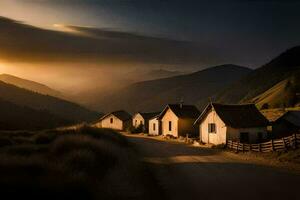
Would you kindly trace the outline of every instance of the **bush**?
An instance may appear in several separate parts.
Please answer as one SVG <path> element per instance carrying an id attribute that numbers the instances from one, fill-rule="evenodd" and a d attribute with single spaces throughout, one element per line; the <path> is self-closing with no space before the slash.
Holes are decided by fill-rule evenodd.
<path id="1" fill-rule="evenodd" d="M 143 133 L 144 131 L 144 126 L 145 125 L 141 124 L 137 127 L 132 126 L 129 128 L 129 132 L 134 134 L 137 133 Z"/>
<path id="2" fill-rule="evenodd" d="M 59 138 L 52 144 L 50 148 L 50 152 L 54 157 L 58 158 L 64 162 L 68 163 L 67 167 L 69 167 L 73 170 L 82 170 L 87 173 L 95 173 L 95 171 L 99 171 L 104 175 L 107 170 L 115 165 L 118 159 L 118 155 L 123 151 L 113 144 L 107 141 L 96 140 L 89 136 L 77 135 L 69 136 L 63 136 Z M 88 166 L 84 166 L 84 163 L 88 164 Z"/>

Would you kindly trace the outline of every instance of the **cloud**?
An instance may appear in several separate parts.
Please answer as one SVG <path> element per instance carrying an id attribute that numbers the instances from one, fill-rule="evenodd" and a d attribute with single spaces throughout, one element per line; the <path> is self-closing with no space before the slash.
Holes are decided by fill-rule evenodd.
<path id="1" fill-rule="evenodd" d="M 6 18 L 0 17 L 0 58 L 11 61 L 18 62 L 91 62 L 114 63 L 130 62 L 137 63 L 162 64 L 181 64 L 192 65 L 205 62 L 209 59 L 216 58 L 209 50 L 188 41 L 171 40 L 172 39 L 141 35 L 134 33 L 88 27 L 72 26 L 65 25 L 63 26 L 72 32 L 67 32 L 48 30 L 32 26 Z"/>

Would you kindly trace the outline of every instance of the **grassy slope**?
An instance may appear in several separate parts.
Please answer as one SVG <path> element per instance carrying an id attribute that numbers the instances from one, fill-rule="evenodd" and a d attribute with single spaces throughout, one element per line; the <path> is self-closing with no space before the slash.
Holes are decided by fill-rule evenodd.
<path id="1" fill-rule="evenodd" d="M 300 46 L 289 49 L 285 52 L 274 59 L 270 62 L 263 66 L 253 71 L 248 75 L 239 81 L 236 82 L 217 95 L 216 99 L 221 102 L 230 103 L 241 103 L 248 102 L 262 94 L 282 81 L 292 77 L 295 74 L 300 72 Z"/>
<path id="2" fill-rule="evenodd" d="M 1 132 L 0 136 L 0 191 L 2 196 L 9 195 L 11 199 L 27 198 L 34 199 L 123 199 L 150 199 L 157 198 L 156 192 L 151 190 L 154 184 L 134 150 L 124 137 L 118 133 L 108 129 L 98 129 L 87 127 L 81 127 L 76 129 L 57 130 L 38 132 Z"/>

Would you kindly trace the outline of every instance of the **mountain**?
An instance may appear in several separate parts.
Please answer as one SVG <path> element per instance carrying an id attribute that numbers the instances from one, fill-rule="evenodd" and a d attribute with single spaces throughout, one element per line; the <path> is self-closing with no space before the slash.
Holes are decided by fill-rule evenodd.
<path id="1" fill-rule="evenodd" d="M 225 87 L 249 73 L 251 70 L 244 67 L 233 65 L 223 65 L 210 68 L 190 74 L 155 80 L 140 82 L 133 84 L 115 92 L 113 94 L 105 96 L 97 101 L 94 105 L 95 108 L 108 111 L 119 109 L 125 109 L 132 112 L 141 111 L 152 111 L 161 110 L 167 103 L 176 103 L 182 100 L 186 103 L 202 105 L 202 104 L 207 102 L 209 97 L 220 91 Z"/>
<path id="2" fill-rule="evenodd" d="M 0 130 L 36 130 L 53 128 L 70 124 L 71 121 L 66 120 L 52 114 L 44 110 L 35 110 L 31 108 L 23 106 L 19 106 L 15 104 L 0 99 L 0 108 L 1 112 L 0 117 Z"/>
<path id="3" fill-rule="evenodd" d="M 293 92 L 286 87 L 294 88 L 292 90 L 296 91 L 299 86 L 296 82 L 291 80 L 297 80 L 298 75 L 300 71 L 300 46 L 297 46 L 288 50 L 277 57 L 268 63 L 257 69 L 253 71 L 246 76 L 240 80 L 234 83 L 227 88 L 223 91 L 216 95 L 216 100 L 220 102 L 231 103 L 258 102 L 264 99 L 263 103 L 268 103 L 268 99 L 270 102 L 273 106 L 283 106 L 289 104 L 297 98 L 297 92 Z M 283 100 L 283 97 L 285 102 L 275 103 L 276 101 L 280 102 L 279 97 Z M 270 98 L 266 98 L 267 95 Z M 286 86 L 287 82 L 289 84 Z"/>
<path id="4" fill-rule="evenodd" d="M 135 69 L 137 70 L 130 71 L 130 72 L 126 74 L 126 77 L 132 81 L 132 83 L 158 79 L 166 78 L 176 76 L 182 75 L 185 73 L 183 72 L 174 70 L 160 69 L 144 70 L 146 69 Z"/>
<path id="5" fill-rule="evenodd" d="M 0 77 L 0 81 L 7 83 L 29 90 L 39 93 L 52 96 L 58 97 L 62 97 L 63 95 L 59 92 L 48 87 L 48 86 L 32 81 L 20 78 L 12 75 L 6 74 L 1 74 Z"/>
<path id="6" fill-rule="evenodd" d="M 100 115 L 98 113 L 91 111 L 81 106 L 71 102 L 54 97 L 47 95 L 45 95 L 34 92 L 9 84 L 0 81 L 0 98 L 3 100 L 19 106 L 27 107 L 32 109 L 40 111 L 42 110 L 50 113 L 51 114 L 61 118 L 75 123 L 76 122 L 89 121 L 97 119 Z"/>

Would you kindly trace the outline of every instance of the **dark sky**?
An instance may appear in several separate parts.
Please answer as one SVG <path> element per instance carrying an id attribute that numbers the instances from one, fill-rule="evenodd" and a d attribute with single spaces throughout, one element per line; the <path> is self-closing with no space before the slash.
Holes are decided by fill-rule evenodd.
<path id="1" fill-rule="evenodd" d="M 237 0 L 223 1 L 213 0 L 207 1 L 193 0 L 99 0 L 0 0 L 0 15 L 19 20 L 38 26 L 49 28 L 54 24 L 61 24 L 92 27 L 140 34 L 154 37 L 162 37 L 170 39 L 190 41 L 201 48 L 200 52 L 209 51 L 209 61 L 207 61 L 206 54 L 198 54 L 204 61 L 198 65 L 222 64 L 222 62 L 244 65 L 255 68 L 265 63 L 278 54 L 289 48 L 300 44 L 300 1 L 287 0 L 283 1 L 275 0 Z"/>

